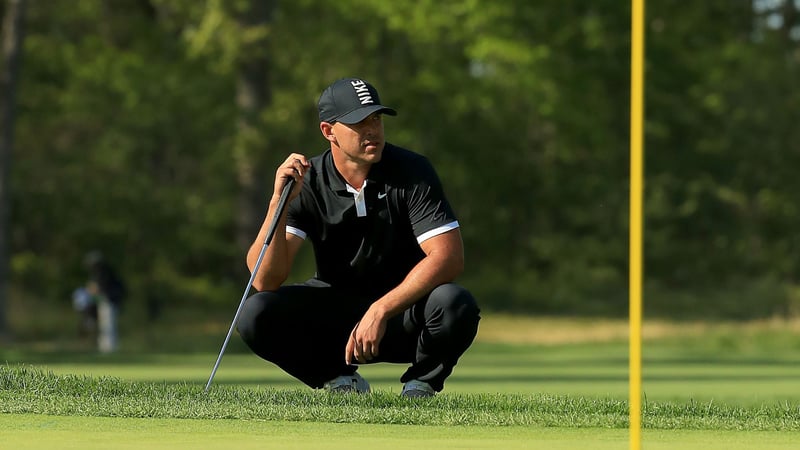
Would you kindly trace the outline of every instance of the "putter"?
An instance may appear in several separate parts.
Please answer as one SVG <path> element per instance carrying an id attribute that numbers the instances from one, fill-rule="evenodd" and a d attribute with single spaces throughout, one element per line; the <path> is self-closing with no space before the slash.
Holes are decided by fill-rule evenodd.
<path id="1" fill-rule="evenodd" d="M 246 286 L 239 305 L 234 317 L 231 325 L 215 363 L 208 381 L 205 387 L 205 392 L 207 393 L 211 385 L 236 325 L 255 277 L 258 271 L 267 248 L 271 241 L 275 233 L 278 221 L 284 210 L 287 202 L 288 197 L 296 182 L 295 178 L 289 178 L 282 190 L 278 205 L 272 220 L 268 229 L 267 235 L 261 249 L 247 285 Z"/>

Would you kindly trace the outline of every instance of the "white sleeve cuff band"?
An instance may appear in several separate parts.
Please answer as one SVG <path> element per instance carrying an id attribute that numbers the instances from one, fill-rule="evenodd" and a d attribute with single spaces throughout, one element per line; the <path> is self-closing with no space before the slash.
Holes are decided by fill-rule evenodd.
<path id="1" fill-rule="evenodd" d="M 436 228 L 432 230 L 428 231 L 417 237 L 417 242 L 420 244 L 426 240 L 438 235 L 454 229 L 459 228 L 459 224 L 457 220 L 447 224 Z"/>
<path id="2" fill-rule="evenodd" d="M 299 237 L 304 240 L 305 240 L 307 236 L 306 232 L 303 231 L 297 228 L 290 226 L 286 225 L 286 232 L 294 235 Z"/>

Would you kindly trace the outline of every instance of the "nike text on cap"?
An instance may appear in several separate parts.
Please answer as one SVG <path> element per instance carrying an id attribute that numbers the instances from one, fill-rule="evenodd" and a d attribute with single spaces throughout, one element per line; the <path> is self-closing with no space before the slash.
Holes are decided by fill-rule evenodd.
<path id="1" fill-rule="evenodd" d="M 368 82 L 355 78 L 347 78 L 338 80 L 324 90 L 318 103 L 319 118 L 321 122 L 354 124 L 361 121 L 374 112 L 378 112 L 394 116 L 398 114 L 394 109 L 381 105 L 377 90 Z"/>

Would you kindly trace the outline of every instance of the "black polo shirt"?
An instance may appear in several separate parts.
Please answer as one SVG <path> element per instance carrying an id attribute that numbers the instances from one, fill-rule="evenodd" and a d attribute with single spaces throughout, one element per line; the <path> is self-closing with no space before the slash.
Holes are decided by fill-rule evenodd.
<path id="1" fill-rule="evenodd" d="M 360 192 L 347 184 L 335 167 L 330 149 L 324 153 L 311 159 L 311 167 L 306 173 L 301 194 L 288 205 L 287 232 L 309 239 L 313 245 L 317 269 L 316 278 L 337 287 L 365 294 L 381 295 L 399 284 L 424 255 L 419 244 L 429 238 L 458 227 L 457 219 L 444 194 L 440 180 L 428 159 L 421 155 L 387 143 L 380 162 L 373 165 Z"/>

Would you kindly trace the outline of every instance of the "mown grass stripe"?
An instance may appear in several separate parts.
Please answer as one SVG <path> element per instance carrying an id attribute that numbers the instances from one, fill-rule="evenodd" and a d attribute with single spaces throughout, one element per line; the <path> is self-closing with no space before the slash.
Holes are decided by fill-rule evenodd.
<path id="1" fill-rule="evenodd" d="M 377 391 L 367 395 L 334 395 L 323 391 L 259 388 L 255 389 L 232 386 L 216 386 L 207 394 L 200 385 L 135 382 L 126 382 L 116 378 L 53 374 L 32 366 L 0 366 L 0 412 L 16 414 L 25 413 L 88 416 L 309 421 L 343 423 L 395 424 L 446 426 L 451 425 L 624 428 L 628 426 L 627 402 L 614 399 L 549 395 L 481 394 L 445 394 L 429 399 L 408 400 L 390 392 Z M 749 407 L 733 406 L 710 402 L 698 403 L 645 402 L 643 406 L 643 427 L 651 429 L 781 430 L 800 430 L 800 405 L 790 402 Z"/>

